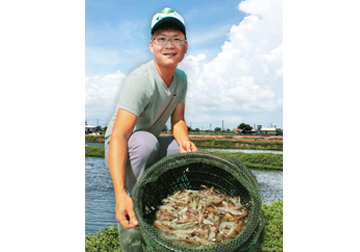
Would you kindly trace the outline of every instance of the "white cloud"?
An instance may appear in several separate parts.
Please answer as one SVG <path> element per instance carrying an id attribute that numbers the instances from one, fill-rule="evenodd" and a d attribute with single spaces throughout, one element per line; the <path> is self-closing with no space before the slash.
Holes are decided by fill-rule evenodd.
<path id="1" fill-rule="evenodd" d="M 97 77 L 99 76 L 85 78 L 85 117 L 89 119 L 89 117 L 93 118 L 97 118 L 109 120 L 114 111 L 120 91 L 124 82 L 126 78 L 124 74 L 118 71 L 114 74 L 110 74 L 103 77 Z"/>
<path id="2" fill-rule="evenodd" d="M 189 88 L 187 101 L 188 121 L 203 121 L 210 118 L 223 118 L 227 120 L 235 120 L 233 124 L 240 123 L 239 116 L 234 116 L 235 113 L 243 114 L 250 113 L 269 113 L 282 110 L 282 77 L 283 71 L 282 20 L 282 0 L 247 0 L 239 3 L 239 10 L 251 14 L 238 24 L 231 27 L 228 40 L 223 43 L 222 50 L 215 59 L 206 64 L 201 62 L 206 56 L 201 54 L 194 56 L 190 55 L 178 66 L 188 74 Z M 246 123 L 256 123 L 247 120 Z"/>
<path id="3" fill-rule="evenodd" d="M 89 63 L 99 65 L 114 65 L 120 63 L 122 60 L 117 51 L 113 51 L 104 49 L 96 48 L 92 48 L 86 47 L 85 50 L 85 54 L 86 62 Z"/>

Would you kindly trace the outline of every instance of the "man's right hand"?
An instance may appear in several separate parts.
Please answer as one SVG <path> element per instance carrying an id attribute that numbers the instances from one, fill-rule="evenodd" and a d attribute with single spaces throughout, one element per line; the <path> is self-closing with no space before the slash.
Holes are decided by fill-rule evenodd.
<path id="1" fill-rule="evenodd" d="M 119 221 L 125 229 L 135 228 L 138 224 L 134 211 L 133 206 L 133 202 L 131 198 L 127 193 L 128 192 L 122 191 L 118 196 L 116 200 L 115 212 L 117 221 Z"/>

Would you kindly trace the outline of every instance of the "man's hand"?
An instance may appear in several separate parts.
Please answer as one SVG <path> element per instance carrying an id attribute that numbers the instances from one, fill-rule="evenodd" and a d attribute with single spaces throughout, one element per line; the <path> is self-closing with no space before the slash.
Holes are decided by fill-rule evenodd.
<path id="1" fill-rule="evenodd" d="M 125 229 L 135 228 L 138 224 L 134 211 L 133 206 L 133 202 L 130 196 L 125 192 L 125 191 L 120 194 L 118 199 L 116 199 L 116 201 L 115 212 L 117 221 L 119 221 Z"/>
<path id="2" fill-rule="evenodd" d="M 180 153 L 197 152 L 198 150 L 194 143 L 189 140 L 184 140 L 184 142 L 183 140 L 179 146 L 179 149 Z"/>

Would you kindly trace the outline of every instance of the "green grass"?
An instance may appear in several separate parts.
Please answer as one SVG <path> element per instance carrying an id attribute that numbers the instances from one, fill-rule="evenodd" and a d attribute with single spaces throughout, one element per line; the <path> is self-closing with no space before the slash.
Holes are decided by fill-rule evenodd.
<path id="1" fill-rule="evenodd" d="M 85 135 L 85 142 L 96 143 L 100 142 L 104 142 L 105 138 L 105 136 L 103 135 Z"/>
<path id="2" fill-rule="evenodd" d="M 207 148 L 230 149 L 246 149 L 269 150 L 274 150 L 283 151 L 283 142 L 258 141 L 257 140 L 264 139 L 260 137 L 256 138 L 255 141 L 230 140 L 226 140 L 233 137 L 230 136 L 225 136 L 226 139 L 222 140 L 210 139 L 192 139 L 191 141 L 198 147 Z M 85 138 L 85 142 L 91 142 L 93 143 L 104 142 L 104 136 L 86 135 Z"/>
<path id="3" fill-rule="evenodd" d="M 85 146 L 85 156 L 102 157 L 106 156 L 105 155 L 105 146 L 103 145 L 99 146 L 95 146 L 96 145 L 92 146 Z"/>
<path id="4" fill-rule="evenodd" d="M 283 252 L 283 200 L 279 201 L 276 201 L 268 205 L 262 203 L 262 210 L 264 214 L 265 220 L 265 227 L 260 239 L 259 238 L 260 246 L 260 251 L 265 252 Z M 120 252 L 122 251 L 119 244 L 118 231 L 115 225 L 109 225 L 109 227 L 105 227 L 103 232 L 100 232 L 93 234 L 90 233 L 85 235 L 85 252 Z"/>
<path id="5" fill-rule="evenodd" d="M 255 153 L 233 152 L 220 152 L 216 151 L 214 152 L 209 152 L 213 154 L 213 155 L 229 157 L 233 157 L 239 159 L 243 163 L 244 163 L 246 167 L 253 169 L 281 170 L 283 170 L 283 154 L 263 153 Z M 104 157 L 104 146 L 85 146 L 85 156 Z M 207 152 L 209 151 L 204 151 L 200 150 L 200 152 Z"/>
<path id="6" fill-rule="evenodd" d="M 120 252 L 122 251 L 120 247 L 119 240 L 119 236 L 118 231 L 115 225 L 110 225 L 107 227 L 105 227 L 103 232 L 100 232 L 93 234 L 90 233 L 85 235 L 85 252 Z"/>
<path id="7" fill-rule="evenodd" d="M 265 225 L 264 232 L 262 235 L 260 243 L 260 251 L 267 252 L 283 252 L 283 200 L 279 201 L 276 201 L 268 205 L 262 203 L 262 210 L 264 214 L 265 220 Z"/>
<path id="8" fill-rule="evenodd" d="M 258 141 L 252 141 L 230 140 L 225 140 L 203 139 L 193 139 L 191 140 L 197 147 L 208 148 L 230 149 L 244 149 L 269 150 L 273 150 L 282 151 L 283 149 L 283 142 Z"/>
<path id="9" fill-rule="evenodd" d="M 283 170 L 283 155 L 281 154 L 267 153 L 255 153 L 233 152 L 225 152 L 213 151 L 215 152 L 210 152 L 211 154 L 219 156 L 231 157 L 239 159 L 247 168 L 256 169 L 279 170 Z"/>

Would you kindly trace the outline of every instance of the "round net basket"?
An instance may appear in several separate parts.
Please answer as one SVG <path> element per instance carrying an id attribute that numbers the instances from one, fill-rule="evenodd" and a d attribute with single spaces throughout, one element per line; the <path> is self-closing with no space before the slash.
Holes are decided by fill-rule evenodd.
<path id="1" fill-rule="evenodd" d="M 264 227 L 264 222 L 261 207 L 261 199 L 260 190 L 255 177 L 238 159 L 221 157 L 206 153 L 198 153 L 175 154 L 164 158 L 145 170 L 141 178 L 134 187 L 131 193 L 134 204 L 134 209 L 139 225 L 138 227 L 146 245 L 145 251 L 182 251 L 186 252 L 195 251 L 221 252 L 242 251 L 257 251 L 257 241 Z M 203 189 L 202 185 L 209 187 L 213 187 L 221 193 L 230 196 L 240 196 L 241 204 L 247 207 L 248 213 L 247 219 L 241 231 L 235 238 L 219 243 L 209 245 L 182 243 L 165 239 L 160 230 L 153 226 L 155 218 L 155 214 L 161 204 L 162 206 L 162 200 L 180 190 L 184 189 L 199 190 Z"/>

